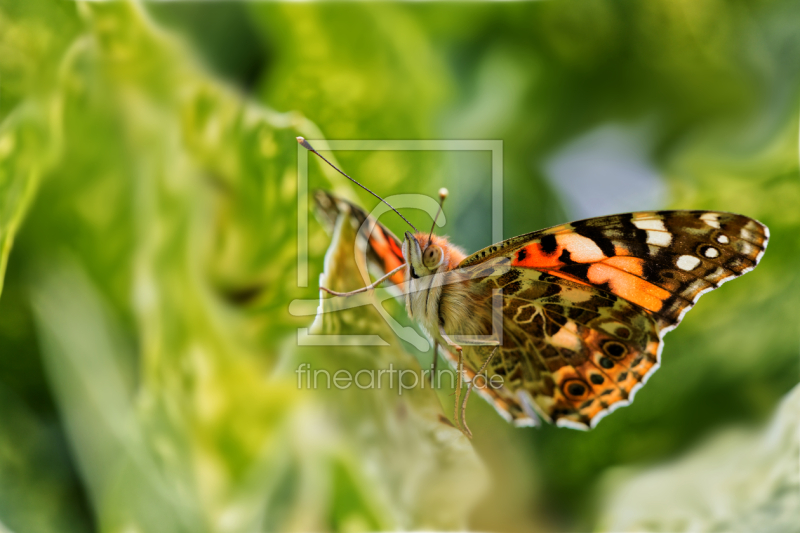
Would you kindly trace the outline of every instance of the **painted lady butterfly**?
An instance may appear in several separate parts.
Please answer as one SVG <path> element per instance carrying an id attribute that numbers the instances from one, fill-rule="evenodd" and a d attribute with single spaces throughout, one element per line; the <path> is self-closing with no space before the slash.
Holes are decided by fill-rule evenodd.
<path id="1" fill-rule="evenodd" d="M 477 389 L 503 417 L 519 426 L 538 425 L 538 419 L 577 429 L 590 429 L 614 409 L 630 404 L 636 392 L 658 368 L 665 334 L 675 328 L 701 295 L 755 268 L 764 253 L 769 237 L 768 227 L 743 215 L 704 211 L 659 211 L 613 215 L 577 221 L 515 237 L 468 255 L 443 237 L 407 232 L 402 242 L 378 221 L 362 224 L 369 216 L 363 209 L 321 190 L 314 197 L 321 220 L 332 223 L 338 216 L 349 216 L 359 228 L 372 226 L 367 253 L 368 262 L 395 284 L 405 284 L 407 313 L 427 330 L 438 346 L 452 346 L 454 350 L 442 349 L 443 356 L 453 365 L 463 369 L 469 382 L 478 374 L 502 376 L 502 387 Z M 502 344 L 458 346 L 450 337 L 492 334 L 492 293 L 502 288 Z M 461 412 L 464 433 L 470 435 L 464 419 L 465 397 Z M 455 418 L 458 425 L 458 400 Z"/>

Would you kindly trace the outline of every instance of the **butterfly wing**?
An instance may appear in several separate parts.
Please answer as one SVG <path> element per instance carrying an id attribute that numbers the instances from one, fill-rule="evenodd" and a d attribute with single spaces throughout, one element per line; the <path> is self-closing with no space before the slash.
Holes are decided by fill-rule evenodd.
<path id="1" fill-rule="evenodd" d="M 406 262 L 402 254 L 402 243 L 391 231 L 382 224 L 376 221 L 363 209 L 326 191 L 318 190 L 314 192 L 315 214 L 327 231 L 331 232 L 337 219 L 341 213 L 347 213 L 350 221 L 359 231 L 359 236 L 365 240 L 368 268 L 373 272 L 381 275 L 391 271 Z M 404 282 L 404 275 L 402 271 L 396 274 L 391 278 L 392 282 L 399 285 Z"/>
<path id="2" fill-rule="evenodd" d="M 634 394 L 658 366 L 661 343 L 656 318 L 636 305 L 609 293 L 536 270 L 511 267 L 496 274 L 485 269 L 476 272 L 469 286 L 475 302 L 489 307 L 492 289 L 503 288 L 503 332 L 502 342 L 486 370 L 488 382 L 503 386 L 478 389 L 504 416 L 519 425 L 532 425 L 537 417 L 564 426 L 584 429 L 595 426 L 605 414 L 632 401 Z M 479 368 L 492 351 L 492 346 L 464 346 L 465 365 L 472 369 Z"/>
<path id="3" fill-rule="evenodd" d="M 564 426 L 586 429 L 594 427 L 605 414 L 631 402 L 635 393 L 658 367 L 663 335 L 675 327 L 702 294 L 754 268 L 762 256 L 768 240 L 768 229 L 756 221 L 739 215 L 711 212 L 674 211 L 627 214 L 584 220 L 517 237 L 489 247 L 465 258 L 460 265 L 468 274 L 471 299 L 489 309 L 492 289 L 503 288 L 503 341 L 487 370 L 487 377 L 502 376 L 502 387 L 478 389 L 502 414 L 519 425 L 533 424 L 537 416 Z M 476 370 L 488 356 L 492 347 L 472 346 L 464 348 L 467 366 Z M 494 269 L 495 259 L 503 260 L 512 268 Z"/>
<path id="4" fill-rule="evenodd" d="M 588 219 L 558 226 L 510 239 L 479 251 L 462 260 L 461 267 L 478 264 L 494 257 L 507 257 L 514 267 L 536 269 L 565 279 L 595 287 L 625 299 L 652 313 L 657 318 L 660 329 L 673 329 L 702 294 L 718 287 L 723 283 L 753 269 L 758 263 L 766 248 L 769 235 L 767 227 L 751 218 L 729 213 L 701 211 L 661 211 L 617 215 Z"/>

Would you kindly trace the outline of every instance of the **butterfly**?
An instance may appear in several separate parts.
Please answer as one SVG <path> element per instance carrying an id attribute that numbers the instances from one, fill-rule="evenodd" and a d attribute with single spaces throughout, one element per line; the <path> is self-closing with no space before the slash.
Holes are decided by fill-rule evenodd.
<path id="1" fill-rule="evenodd" d="M 540 420 L 575 429 L 593 429 L 604 416 L 632 402 L 635 394 L 659 367 L 664 335 L 676 327 L 701 295 L 755 268 L 765 252 L 769 237 L 768 227 L 743 215 L 711 211 L 649 211 L 605 216 L 568 223 L 511 238 L 468 255 L 444 236 L 407 231 L 402 241 L 360 207 L 324 191 L 315 192 L 315 201 L 319 218 L 328 225 L 343 215 L 364 232 L 369 266 L 387 281 L 404 286 L 406 311 L 432 337 L 446 359 L 473 383 L 480 374 L 488 385 L 477 390 L 507 420 L 518 426 L 539 425 Z M 459 383 L 454 417 L 469 437 L 464 411 L 471 385 L 459 410 Z M 493 343 L 463 344 L 452 339 L 479 336 L 499 339 Z M 495 315 L 501 315 L 499 331 Z"/>

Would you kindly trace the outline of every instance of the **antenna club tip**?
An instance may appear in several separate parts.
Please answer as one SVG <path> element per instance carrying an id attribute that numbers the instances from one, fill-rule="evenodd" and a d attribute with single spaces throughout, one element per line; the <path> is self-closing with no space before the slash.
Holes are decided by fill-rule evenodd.
<path id="1" fill-rule="evenodd" d="M 311 148 L 310 144 L 306 141 L 304 137 L 300 136 L 297 136 L 296 139 L 299 144 L 305 148 L 310 150 Z"/>
<path id="2" fill-rule="evenodd" d="M 448 196 L 449 192 L 446 188 L 441 188 L 438 193 L 440 198 L 443 200 Z"/>

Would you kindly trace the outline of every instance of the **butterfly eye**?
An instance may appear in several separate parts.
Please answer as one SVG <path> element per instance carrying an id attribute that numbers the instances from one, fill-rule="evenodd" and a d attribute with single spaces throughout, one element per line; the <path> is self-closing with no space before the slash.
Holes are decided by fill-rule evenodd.
<path id="1" fill-rule="evenodd" d="M 440 246 L 434 245 L 429 245 L 425 250 L 423 254 L 423 263 L 430 271 L 436 268 L 443 262 L 443 252 Z"/>

